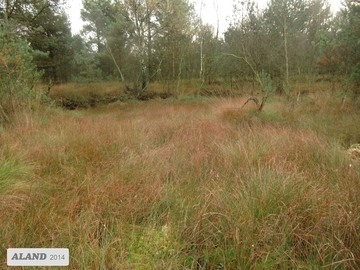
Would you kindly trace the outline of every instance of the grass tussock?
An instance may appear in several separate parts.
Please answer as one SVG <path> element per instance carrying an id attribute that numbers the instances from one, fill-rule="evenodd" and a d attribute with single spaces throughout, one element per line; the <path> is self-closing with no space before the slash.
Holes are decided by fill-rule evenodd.
<path id="1" fill-rule="evenodd" d="M 66 111 L 51 109 L 27 126 L 14 126 L 1 133 L 0 174 L 0 190 L 2 197 L 0 216 L 1 267 L 6 269 L 6 249 L 10 247 L 69 247 L 71 256 L 69 269 L 316 269 L 322 267 L 329 269 L 358 269 L 360 265 L 360 207 L 360 169 L 347 152 L 348 143 L 359 143 L 359 111 L 349 105 L 346 109 L 324 102 L 315 110 L 311 100 L 302 100 L 292 109 L 280 98 L 271 99 L 260 114 L 250 105 L 242 106 L 247 99 L 236 99 L 176 100 L 118 103 L 81 111 Z M 21 193 L 27 195 L 20 200 L 13 197 Z"/>

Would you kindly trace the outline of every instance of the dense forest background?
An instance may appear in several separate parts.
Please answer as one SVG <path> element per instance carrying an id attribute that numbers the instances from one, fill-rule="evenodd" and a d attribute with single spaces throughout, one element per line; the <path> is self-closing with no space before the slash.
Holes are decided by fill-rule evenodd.
<path id="1" fill-rule="evenodd" d="M 320 79 L 341 82 L 345 90 L 355 97 L 359 95 L 360 73 L 360 0 L 344 0 L 342 9 L 337 14 L 332 14 L 329 4 L 324 0 L 272 0 L 261 10 L 254 1 L 234 1 L 233 19 L 223 36 L 219 32 L 218 27 L 202 23 L 200 16 L 194 10 L 193 4 L 185 0 L 84 0 L 81 15 L 84 25 L 80 35 L 72 35 L 69 18 L 65 11 L 66 0 L 5 0 L 0 3 L 0 50 L 2 111 L 10 111 L 9 105 L 32 94 L 33 87 L 37 82 L 59 84 L 73 82 L 120 81 L 126 89 L 137 93 L 147 91 L 151 82 L 161 82 L 169 92 L 175 94 L 180 80 L 196 80 L 199 85 L 224 83 L 231 84 L 235 81 L 249 80 L 259 85 L 263 91 L 275 91 L 282 94 L 291 94 L 295 78 L 301 78 L 310 83 Z"/>

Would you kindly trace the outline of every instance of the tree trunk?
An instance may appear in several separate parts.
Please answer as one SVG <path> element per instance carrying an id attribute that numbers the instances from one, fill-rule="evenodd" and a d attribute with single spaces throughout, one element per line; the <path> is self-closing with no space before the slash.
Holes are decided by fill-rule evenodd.
<path id="1" fill-rule="evenodd" d="M 151 49 L 152 45 L 151 26 L 151 9 L 150 11 L 148 7 L 147 10 L 147 43 L 147 69 L 145 72 L 146 79 L 146 83 L 148 83 L 150 82 L 151 74 L 152 74 L 151 67 Z"/>
<path id="2" fill-rule="evenodd" d="M 288 52 L 287 35 L 287 24 L 286 15 L 284 15 L 283 28 L 284 49 L 285 57 L 285 91 L 288 96 L 289 93 L 289 65 Z"/>

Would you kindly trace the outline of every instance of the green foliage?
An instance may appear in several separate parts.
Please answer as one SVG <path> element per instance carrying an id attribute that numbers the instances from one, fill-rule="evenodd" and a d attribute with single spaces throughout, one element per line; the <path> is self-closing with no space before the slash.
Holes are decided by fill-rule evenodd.
<path id="1" fill-rule="evenodd" d="M 111 23 L 114 19 L 116 11 L 114 5 L 108 0 L 84 0 L 83 3 L 83 8 L 81 11 L 81 16 L 85 24 L 81 33 L 85 36 L 90 49 L 98 53 L 103 53 L 105 50 L 105 35 L 106 29 Z"/>
<path id="2" fill-rule="evenodd" d="M 0 108 L 1 122 L 7 122 L 11 121 L 11 115 L 22 110 L 27 110 L 30 108 L 31 102 L 36 96 L 34 87 L 41 75 L 41 72 L 38 72 L 33 62 L 33 51 L 29 46 L 27 42 L 17 37 L 11 33 L 1 28 L 0 31 L 0 63 L 1 67 L 0 72 L 0 78 L 1 82 L 0 89 Z"/>
<path id="3" fill-rule="evenodd" d="M 25 1 L 21 0 L 19 1 L 5 1 L 2 16 L 4 18 L 3 29 L 11 32 L 16 39 L 26 40 L 27 44 L 35 51 L 41 52 L 41 54 L 33 54 L 34 60 L 38 70 L 44 70 L 42 78 L 47 81 L 51 80 L 57 83 L 67 81 L 71 68 L 69 65 L 72 53 L 69 47 L 71 39 L 70 24 L 62 6 L 62 0 L 48 0 L 44 1 L 34 0 Z"/>
<path id="4" fill-rule="evenodd" d="M 356 64 L 351 73 L 350 78 L 357 86 L 360 86 L 360 62 Z"/>
<path id="5" fill-rule="evenodd" d="M 38 70 L 44 70 L 44 73 L 42 77 L 43 81 L 49 81 L 51 80 L 56 83 L 62 82 L 66 82 L 70 79 L 71 63 L 73 53 L 71 49 L 71 36 L 69 22 L 65 14 L 61 13 L 61 11 L 56 11 L 46 8 L 32 23 L 32 27 L 34 28 L 29 34 L 27 38 L 31 45 L 32 49 L 44 53 L 41 55 L 34 55 L 34 61 L 37 66 Z"/>
<path id="6" fill-rule="evenodd" d="M 271 78 L 270 74 L 267 73 L 263 71 L 262 70 L 259 74 L 259 78 L 262 86 L 262 90 L 266 93 L 273 93 L 275 92 L 275 88 L 273 86 L 273 82 Z"/>
<path id="7" fill-rule="evenodd" d="M 99 67 L 99 62 L 95 55 L 85 50 L 76 53 L 74 61 L 74 71 L 78 71 L 79 72 L 75 72 L 72 76 L 72 80 L 75 82 L 93 82 L 100 81 L 102 78 L 102 72 L 100 68 Z"/>
<path id="8" fill-rule="evenodd" d="M 253 69 L 258 71 L 265 70 L 269 73 L 274 81 L 274 87 L 281 92 L 285 91 L 288 95 L 291 88 L 291 83 L 288 79 L 295 74 L 309 74 L 314 73 L 315 63 L 319 55 L 322 53 L 321 38 L 325 36 L 329 30 L 330 11 L 325 1 L 319 0 L 305 1 L 283 0 L 269 1 L 266 8 L 260 9 L 254 1 L 241 1 L 236 7 L 236 11 L 235 18 L 232 25 L 225 34 L 226 50 L 232 54 L 246 57 L 251 64 L 252 68 L 247 65 L 237 68 L 239 69 L 238 76 L 253 76 Z"/>
<path id="9" fill-rule="evenodd" d="M 89 51 L 85 44 L 83 39 L 79 35 L 75 35 L 72 39 L 71 49 L 74 53 L 74 57 L 72 61 L 73 64 L 73 68 L 71 76 L 71 80 L 78 83 L 81 82 L 94 82 L 99 81 L 104 78 L 102 75 L 103 73 L 100 67 L 100 62 L 98 58 L 98 55 L 93 52 Z"/>
<path id="10" fill-rule="evenodd" d="M 153 1 L 114 1 L 85 0 L 81 16 L 85 23 L 82 34 L 89 52 L 95 53 L 94 57 L 98 63 L 95 67 L 99 69 L 103 78 L 117 76 L 127 87 L 137 94 L 147 90 L 149 82 L 160 80 L 175 82 L 185 68 L 182 64 L 188 48 L 191 43 L 190 18 L 191 10 L 190 5 L 185 1 L 165 1 L 161 2 Z M 85 67 L 84 72 L 88 73 Z"/>
<path id="11" fill-rule="evenodd" d="M 333 29 L 326 48 L 321 59 L 317 63 L 320 72 L 333 75 L 332 80 L 336 79 L 335 74 L 341 77 L 341 79 L 344 83 L 345 96 L 349 92 L 354 96 L 354 102 L 360 94 L 359 86 L 360 84 L 360 49 L 359 45 L 360 37 L 360 7 L 358 2 L 349 0 L 345 2 L 340 12 L 338 12 L 332 23 L 333 25 Z"/>

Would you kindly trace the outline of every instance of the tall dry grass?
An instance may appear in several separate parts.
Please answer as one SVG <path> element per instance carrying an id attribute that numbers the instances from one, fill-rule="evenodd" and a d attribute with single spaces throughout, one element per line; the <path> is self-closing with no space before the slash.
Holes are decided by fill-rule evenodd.
<path id="1" fill-rule="evenodd" d="M 66 247 L 70 249 L 70 269 L 284 269 L 295 268 L 358 269 L 360 265 L 360 207 L 359 164 L 354 163 L 346 152 L 346 145 L 356 139 L 360 132 L 358 125 L 359 111 L 349 106 L 346 110 L 334 107 L 331 100 L 315 99 L 319 106 L 307 100 L 300 102 L 294 109 L 289 109 L 280 98 L 271 99 L 262 113 L 256 112 L 250 103 L 241 109 L 244 99 L 221 99 L 117 103 L 88 110 L 70 112 L 52 108 L 41 114 L 29 125 L 18 125 L 1 132 L 0 179 L 1 204 L 0 215 L 1 268 L 6 269 L 6 249 L 10 247 Z"/>

